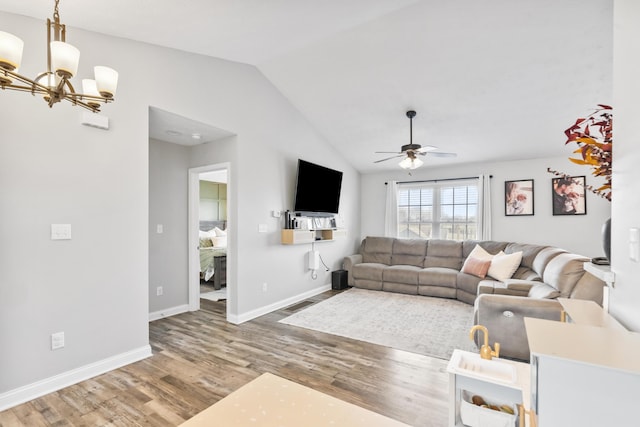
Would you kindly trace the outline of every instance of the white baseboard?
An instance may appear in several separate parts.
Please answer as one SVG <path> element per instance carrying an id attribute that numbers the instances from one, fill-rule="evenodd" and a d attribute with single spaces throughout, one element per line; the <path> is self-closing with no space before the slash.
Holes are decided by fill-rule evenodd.
<path id="1" fill-rule="evenodd" d="M 45 379 L 4 393 L 0 394 L 0 412 L 12 407 L 29 401 L 47 394 L 61 389 L 104 373 L 138 361 L 151 356 L 152 353 L 150 345 L 146 345 L 137 349 L 101 360 Z"/>
<path id="2" fill-rule="evenodd" d="M 155 312 L 149 313 L 149 322 L 156 320 L 167 317 L 183 313 L 190 311 L 188 303 L 183 305 L 177 306 L 161 310 Z"/>
<path id="3" fill-rule="evenodd" d="M 288 306 L 304 300 L 308 298 L 319 294 L 331 289 L 331 284 L 327 284 L 303 293 L 254 310 L 238 315 L 229 314 L 227 319 L 230 323 L 237 324 L 243 323 L 245 322 Z"/>

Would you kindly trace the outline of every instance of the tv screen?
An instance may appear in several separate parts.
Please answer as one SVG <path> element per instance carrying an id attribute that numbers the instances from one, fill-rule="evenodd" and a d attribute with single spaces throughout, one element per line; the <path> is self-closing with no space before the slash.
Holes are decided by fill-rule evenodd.
<path id="1" fill-rule="evenodd" d="M 297 177 L 294 208 L 294 212 L 302 212 L 310 216 L 325 216 L 338 213 L 341 189 L 342 176 L 342 172 L 315 164 L 299 159 Z"/>

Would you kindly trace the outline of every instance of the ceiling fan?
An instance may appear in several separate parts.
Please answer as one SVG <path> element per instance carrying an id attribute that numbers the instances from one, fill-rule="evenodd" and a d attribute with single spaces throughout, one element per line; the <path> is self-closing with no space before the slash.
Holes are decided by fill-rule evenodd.
<path id="1" fill-rule="evenodd" d="M 417 115 L 416 111 L 410 110 L 406 112 L 406 116 L 410 119 L 410 140 L 409 144 L 403 145 L 400 152 L 376 152 L 376 154 L 394 154 L 396 155 L 375 161 L 374 162 L 375 164 L 396 158 L 405 157 L 398 165 L 404 169 L 415 169 L 421 166 L 424 162 L 417 156 L 425 156 L 427 155 L 437 157 L 457 157 L 456 153 L 435 152 L 438 148 L 434 146 L 428 145 L 424 147 L 418 144 L 414 144 L 412 138 L 412 120 Z"/>

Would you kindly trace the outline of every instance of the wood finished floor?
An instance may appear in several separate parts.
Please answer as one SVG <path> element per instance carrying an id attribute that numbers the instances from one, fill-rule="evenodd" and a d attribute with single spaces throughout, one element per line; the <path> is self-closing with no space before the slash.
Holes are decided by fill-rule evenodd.
<path id="1" fill-rule="evenodd" d="M 177 426 L 263 373 L 269 372 L 413 426 L 428 427 L 446 426 L 447 420 L 448 377 L 445 371 L 447 361 L 277 323 L 308 303 L 297 304 L 240 325 L 225 322 L 225 303 L 201 300 L 202 310 L 150 322 L 150 341 L 153 351 L 152 357 L 55 392 L 0 413 L 0 427 L 67 426 Z M 335 291 L 329 291 L 308 300 L 315 302 L 330 297 Z"/>

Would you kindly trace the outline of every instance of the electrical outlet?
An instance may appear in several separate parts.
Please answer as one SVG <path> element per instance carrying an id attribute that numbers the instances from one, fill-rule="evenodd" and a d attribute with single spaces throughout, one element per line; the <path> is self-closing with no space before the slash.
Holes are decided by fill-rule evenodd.
<path id="1" fill-rule="evenodd" d="M 262 286 L 263 292 L 267 292 L 268 288 L 268 285 L 265 281 Z"/>
<path id="2" fill-rule="evenodd" d="M 64 347 L 65 343 L 65 341 L 64 332 L 57 332 L 59 333 L 55 333 L 51 334 L 51 350 L 54 350 L 59 349 Z"/>
<path id="3" fill-rule="evenodd" d="M 163 288 L 162 286 L 158 286 L 156 289 L 156 295 L 158 296 L 162 296 L 163 294 Z"/>

